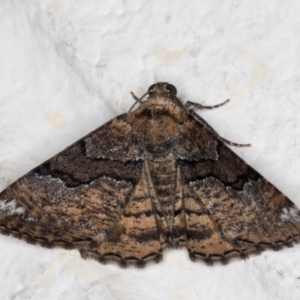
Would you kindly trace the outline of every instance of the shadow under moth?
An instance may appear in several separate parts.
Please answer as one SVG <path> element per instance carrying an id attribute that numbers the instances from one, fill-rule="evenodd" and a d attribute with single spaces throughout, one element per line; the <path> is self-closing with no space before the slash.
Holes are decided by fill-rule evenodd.
<path id="1" fill-rule="evenodd" d="M 150 87 L 147 93 L 140 99 L 134 96 L 139 107 L 113 119 L 17 180 L 0 194 L 0 232 L 45 247 L 59 247 L 79 250 L 83 258 L 91 258 L 103 263 L 110 261 L 118 262 L 122 266 L 134 265 L 141 267 L 150 262 L 161 261 L 164 249 L 186 247 L 192 261 L 202 261 L 207 264 L 220 263 L 225 264 L 235 258 L 245 258 L 253 254 L 258 254 L 267 249 L 278 250 L 300 242 L 300 211 L 289 199 L 225 145 L 246 146 L 232 143 L 220 137 L 192 108 L 213 108 L 221 105 L 210 107 L 191 102 L 184 104 L 176 97 L 176 87 L 167 83 L 156 83 Z"/>

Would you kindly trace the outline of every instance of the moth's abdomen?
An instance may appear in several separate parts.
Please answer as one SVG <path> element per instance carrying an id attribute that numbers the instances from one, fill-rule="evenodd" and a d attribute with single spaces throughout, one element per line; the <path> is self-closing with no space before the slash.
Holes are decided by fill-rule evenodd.
<path id="1" fill-rule="evenodd" d="M 174 155 L 171 153 L 165 156 L 159 157 L 147 156 L 147 164 L 150 177 L 148 181 L 150 185 L 152 185 L 154 192 L 152 195 L 152 201 L 155 213 L 157 217 L 158 227 L 166 243 L 176 246 L 182 234 L 184 236 L 184 230 L 181 226 L 182 216 L 175 216 L 178 207 L 180 212 L 182 209 L 182 200 L 177 194 L 179 182 L 178 177 L 178 172 Z"/>

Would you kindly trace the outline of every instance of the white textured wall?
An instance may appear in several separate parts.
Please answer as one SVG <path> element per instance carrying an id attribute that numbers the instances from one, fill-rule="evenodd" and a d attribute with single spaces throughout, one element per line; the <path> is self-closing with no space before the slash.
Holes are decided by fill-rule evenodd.
<path id="1" fill-rule="evenodd" d="M 142 95 L 153 82 L 167 81 L 177 86 L 179 97 L 209 105 L 231 98 L 231 103 L 217 110 L 201 112 L 202 116 L 224 137 L 235 142 L 252 142 L 251 149 L 232 149 L 300 206 L 300 32 L 300 1 L 264 0 L 245 1 L 223 0 L 165 0 L 155 1 L 85 0 L 62 0 L 24 1 L 1 0 L 0 8 L 0 184 L 3 189 L 28 171 L 111 118 L 128 110 L 133 101 L 129 93 L 131 89 L 138 95 Z M 265 252 L 260 256 L 225 266 L 208 267 L 200 263 L 190 262 L 185 251 L 173 251 L 167 254 L 163 262 L 145 269 L 121 269 L 116 266 L 104 266 L 93 261 L 84 261 L 76 251 L 52 250 L 30 245 L 10 237 L 0 236 L 0 299 L 133 299 L 190 299 L 221 300 L 250 299 L 300 299 L 300 245 L 278 252 Z"/>

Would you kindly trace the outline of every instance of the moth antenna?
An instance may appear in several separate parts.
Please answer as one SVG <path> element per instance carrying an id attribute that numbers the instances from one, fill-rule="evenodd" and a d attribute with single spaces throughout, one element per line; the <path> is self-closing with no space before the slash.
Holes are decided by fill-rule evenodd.
<path id="1" fill-rule="evenodd" d="M 138 103 L 142 104 L 143 102 L 140 101 L 148 94 L 148 90 L 141 98 L 139 98 L 131 91 L 130 93 L 135 100 L 136 100 L 134 104 L 133 104 L 129 110 L 129 112 L 131 112 L 135 105 Z"/>

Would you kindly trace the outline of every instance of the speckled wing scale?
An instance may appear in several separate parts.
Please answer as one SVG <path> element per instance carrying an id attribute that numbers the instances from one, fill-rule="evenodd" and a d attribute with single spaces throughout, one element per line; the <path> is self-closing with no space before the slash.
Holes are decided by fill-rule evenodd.
<path id="1" fill-rule="evenodd" d="M 235 258 L 245 258 L 252 254 L 257 254 L 266 249 L 278 250 L 299 242 L 300 228 L 300 212 L 293 203 L 228 148 L 214 130 L 190 109 L 191 102 L 184 106 L 176 96 L 176 87 L 166 83 L 158 83 L 149 87 L 147 100 L 143 102 L 139 99 L 140 107 L 134 111 L 118 116 L 19 179 L 0 194 L 0 232 L 46 247 L 60 247 L 79 250 L 83 258 L 92 258 L 100 262 L 115 261 L 123 266 L 132 265 L 142 266 L 151 261 L 160 262 L 164 248 L 186 247 L 192 260 L 199 260 L 209 264 L 217 262 L 226 263 Z"/>

